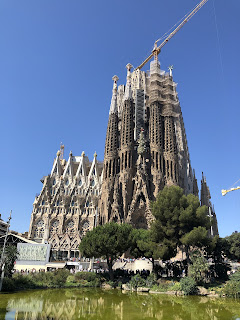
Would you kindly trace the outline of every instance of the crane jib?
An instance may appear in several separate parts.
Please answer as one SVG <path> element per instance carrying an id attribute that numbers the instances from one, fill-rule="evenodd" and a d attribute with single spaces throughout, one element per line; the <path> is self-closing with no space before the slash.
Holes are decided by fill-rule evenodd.
<path id="1" fill-rule="evenodd" d="M 169 36 L 157 47 L 155 47 L 151 55 L 143 61 L 141 65 L 140 65 L 135 69 L 141 69 L 153 56 L 160 53 L 162 47 L 178 32 L 200 9 L 208 0 L 202 0 L 188 15 L 174 30 L 175 31 L 171 32 Z M 155 45 L 157 42 L 156 40 Z"/>

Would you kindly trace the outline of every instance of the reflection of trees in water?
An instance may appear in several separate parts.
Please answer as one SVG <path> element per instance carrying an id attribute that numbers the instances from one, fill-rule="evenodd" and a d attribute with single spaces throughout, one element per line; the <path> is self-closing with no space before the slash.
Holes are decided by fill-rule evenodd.
<path id="1" fill-rule="evenodd" d="M 189 315 L 189 319 L 199 319 L 210 320 L 215 319 L 213 320 L 224 319 L 234 319 L 238 316 L 240 316 L 240 301 L 233 301 L 232 299 L 216 298 L 198 297 L 174 297 L 176 302 L 182 305 L 182 309 L 185 313 Z"/>
<path id="2" fill-rule="evenodd" d="M 7 310 L 8 300 L 8 296 L 5 294 L 0 293 L 0 319 L 5 319 L 5 317 Z"/>
<path id="3" fill-rule="evenodd" d="M 126 293 L 131 301 L 129 308 L 133 307 L 139 310 L 139 314 L 141 315 L 141 319 L 148 319 L 150 318 L 162 320 L 196 320 L 210 320 L 235 319 L 240 316 L 240 300 L 217 298 L 198 297 L 196 296 L 192 297 L 168 296 L 160 294 L 145 294 L 141 295 L 132 293 Z"/>
<path id="4" fill-rule="evenodd" d="M 114 319 L 119 320 L 132 319 L 130 320 L 139 319 L 180 320 L 199 320 L 203 319 L 206 320 L 235 319 L 240 316 L 240 300 L 224 299 L 213 299 L 202 297 L 186 297 L 168 296 L 160 294 L 143 294 L 129 293 L 124 294 L 116 290 L 104 291 L 97 289 L 56 289 L 52 290 L 45 290 L 22 292 L 13 295 L 9 295 L 7 310 L 16 310 L 15 319 L 23 319 L 62 320 L 87 319 L 91 320 L 96 319 L 103 320 Z"/>

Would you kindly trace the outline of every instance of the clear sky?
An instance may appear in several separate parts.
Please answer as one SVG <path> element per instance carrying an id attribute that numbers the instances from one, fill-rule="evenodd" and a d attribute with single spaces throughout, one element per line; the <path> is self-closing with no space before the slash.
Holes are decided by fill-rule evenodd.
<path id="1" fill-rule="evenodd" d="M 28 231 L 33 201 L 42 186 L 40 179 L 51 172 L 53 160 L 62 141 L 65 145 L 65 157 L 72 149 L 73 155 L 80 155 L 83 149 L 91 160 L 96 150 L 99 160 L 103 160 L 105 139 L 112 88 L 112 75 L 117 74 L 120 79 L 118 84 L 124 84 L 126 77 L 126 64 L 130 62 L 135 68 L 150 54 L 154 42 L 197 4 L 198 0 L 121 0 L 91 0 L 87 1 L 75 0 L 0 0 L 0 102 L 1 114 L 0 123 L 1 151 L 0 164 L 0 212 L 5 221 L 11 209 L 13 210 L 11 229 L 21 232 Z M 218 220 L 220 236 L 224 237 L 236 230 L 240 231 L 240 190 L 232 192 L 222 198 L 221 189 L 230 187 L 240 178 L 239 161 L 239 120 L 240 116 L 239 95 L 239 84 L 240 64 L 239 59 L 240 1 L 232 0 L 210 0 L 163 49 L 159 57 L 162 69 L 167 70 L 168 65 L 174 65 L 173 76 L 178 85 L 178 92 L 186 130 L 192 166 L 195 170 L 200 185 L 202 170 L 207 178 Z M 150 69 L 148 64 L 144 70 Z"/>

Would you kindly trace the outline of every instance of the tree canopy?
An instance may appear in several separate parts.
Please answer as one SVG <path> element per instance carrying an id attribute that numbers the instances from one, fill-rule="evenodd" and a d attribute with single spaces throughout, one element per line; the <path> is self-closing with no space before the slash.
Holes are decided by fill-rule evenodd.
<path id="1" fill-rule="evenodd" d="M 155 242 L 153 240 L 152 234 L 150 230 L 142 229 L 132 229 L 132 231 L 130 235 L 130 254 L 136 258 L 143 257 L 149 258 L 153 261 L 152 262 L 154 266 L 154 259 L 158 259 L 158 258 L 160 254 L 159 249 L 159 245 Z"/>
<path id="2" fill-rule="evenodd" d="M 14 267 L 15 260 L 16 261 L 18 256 L 17 247 L 13 245 L 7 245 L 5 249 L 5 253 L 4 257 L 5 269 L 4 267 L 5 272 L 5 276 L 9 278 L 13 277 L 12 276 L 12 272 Z M 3 249 L 1 247 L 0 252 L 0 257 Z M 1 269 L 0 272 L 1 274 Z"/>
<path id="3" fill-rule="evenodd" d="M 102 257 L 107 260 L 110 276 L 111 280 L 113 277 L 112 268 L 113 260 L 120 256 L 129 249 L 130 245 L 130 236 L 132 229 L 131 225 L 127 224 L 117 224 L 112 222 L 95 228 L 87 233 L 82 240 L 79 248 L 82 255 L 89 258 L 94 257 Z"/>
<path id="4" fill-rule="evenodd" d="M 154 241 L 161 244 L 160 253 L 160 258 L 164 260 L 169 259 L 175 255 L 177 251 L 177 247 L 182 245 L 202 247 L 208 244 L 208 239 L 207 230 L 210 226 L 210 221 L 207 215 L 208 211 L 206 206 L 200 207 L 200 203 L 198 198 L 192 194 L 185 196 L 182 188 L 175 186 L 165 187 L 158 195 L 156 201 L 152 203 L 152 212 L 156 219 L 151 228 Z"/>
<path id="5" fill-rule="evenodd" d="M 235 232 L 231 235 L 225 238 L 228 244 L 229 248 L 229 256 L 231 259 L 240 261 L 240 232 Z"/>

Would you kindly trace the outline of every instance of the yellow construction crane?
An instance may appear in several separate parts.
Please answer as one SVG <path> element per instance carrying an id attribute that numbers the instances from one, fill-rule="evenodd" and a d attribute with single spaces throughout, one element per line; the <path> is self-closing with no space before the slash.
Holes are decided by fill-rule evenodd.
<path id="1" fill-rule="evenodd" d="M 223 190 L 225 189 L 221 190 L 222 196 L 224 196 L 229 192 L 237 190 L 240 190 L 240 186 L 236 187 L 234 187 L 227 190 Z"/>
<path id="2" fill-rule="evenodd" d="M 157 61 L 157 57 L 161 50 L 164 45 L 181 29 L 197 12 L 208 0 L 202 0 L 199 4 L 194 7 L 194 8 L 184 19 L 168 36 L 158 47 L 157 44 L 157 43 L 160 39 L 157 40 L 154 45 L 154 49 L 153 49 L 151 54 L 148 58 L 143 61 L 141 65 L 136 68 L 137 69 L 135 70 L 140 69 L 154 56 Z"/>

